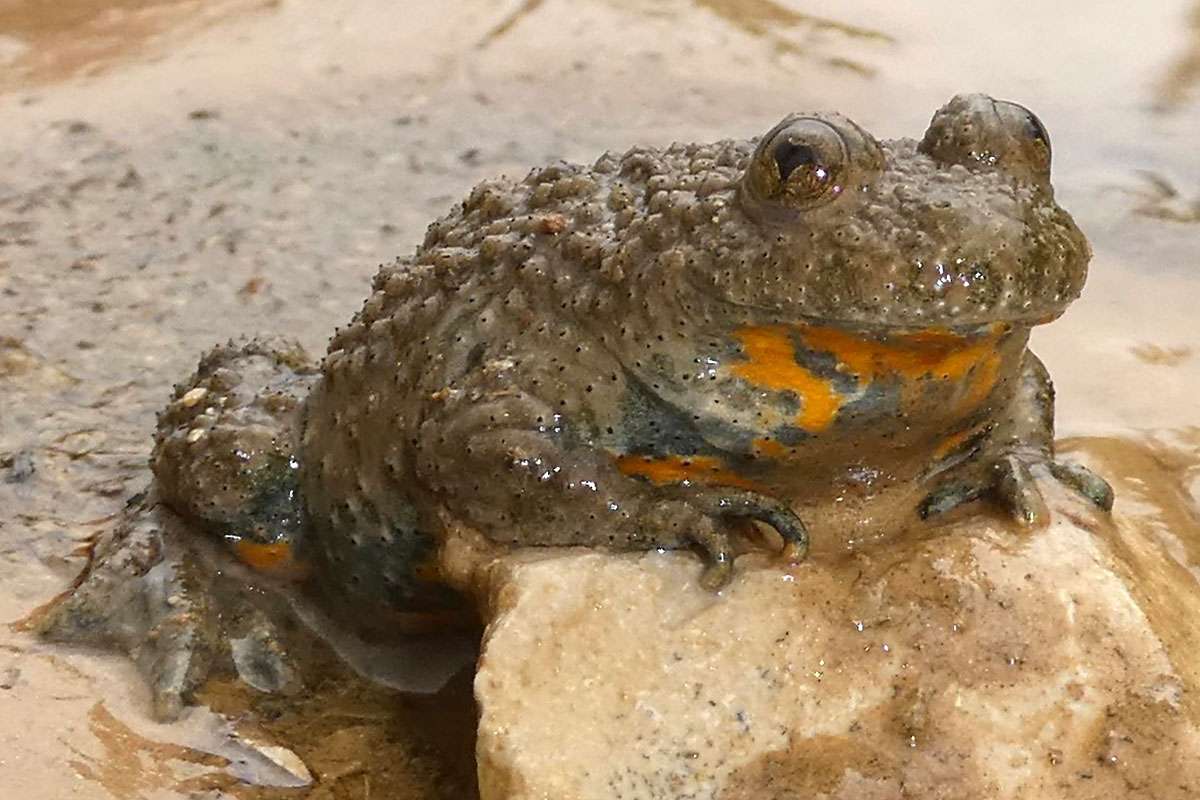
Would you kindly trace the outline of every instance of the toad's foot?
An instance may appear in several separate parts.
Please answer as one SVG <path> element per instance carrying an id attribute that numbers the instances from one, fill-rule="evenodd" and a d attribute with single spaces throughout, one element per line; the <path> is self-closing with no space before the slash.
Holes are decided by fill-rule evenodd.
<path id="1" fill-rule="evenodd" d="M 681 538 L 690 541 L 705 553 L 706 568 L 699 581 L 706 590 L 719 591 L 729 584 L 733 575 L 733 561 L 729 531 L 730 523 L 740 520 L 756 521 L 771 525 L 784 541 L 780 556 L 790 563 L 796 563 L 806 558 L 808 547 L 808 533 L 802 521 L 786 504 L 751 491 L 721 491 L 705 490 L 685 500 L 665 500 L 653 506 L 647 520 L 663 529 L 681 532 Z"/>
<path id="2" fill-rule="evenodd" d="M 166 721 L 178 718 L 198 687 L 214 671 L 235 671 L 244 682 L 261 691 L 287 691 L 298 685 L 296 673 L 287 658 L 284 635 L 292 633 L 275 624 L 274 619 L 287 619 L 282 609 L 268 609 L 271 597 L 248 597 L 254 589 L 191 548 L 190 543 L 200 538 L 189 532 L 186 524 L 152 495 L 133 498 L 116 526 L 96 542 L 89 563 L 74 587 L 57 599 L 37 623 L 38 631 L 51 640 L 109 647 L 128 652 L 152 688 L 154 717 Z"/>
<path id="3" fill-rule="evenodd" d="M 923 518 L 946 512 L 964 503 L 989 495 L 996 499 L 1021 526 L 1032 527 L 1044 524 L 1048 519 L 1048 510 L 1036 479 L 1051 477 L 1078 493 L 1106 512 L 1111 510 L 1114 498 L 1113 491 L 1107 481 L 1090 470 L 1075 463 L 1058 461 L 1041 451 L 1005 453 L 994 458 L 980 481 L 949 483 L 935 490 L 921 504 L 920 513 Z"/>
<path id="4" fill-rule="evenodd" d="M 1056 460 L 1054 456 L 1054 389 L 1044 365 L 1033 353 L 1026 351 L 1017 390 L 1007 411 L 980 436 L 967 441 L 967 450 L 958 460 L 961 477 L 942 483 L 918 507 L 923 518 L 948 511 L 966 502 L 988 495 L 998 501 L 1021 526 L 1030 527 L 1044 524 L 1050 516 L 1037 480 L 1051 477 L 1083 496 L 1105 512 L 1112 509 L 1114 492 L 1106 481 L 1083 466 Z"/>

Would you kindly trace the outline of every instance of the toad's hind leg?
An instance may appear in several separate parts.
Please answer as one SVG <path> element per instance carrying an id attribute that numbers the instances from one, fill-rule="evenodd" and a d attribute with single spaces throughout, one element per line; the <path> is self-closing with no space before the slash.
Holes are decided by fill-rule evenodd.
<path id="1" fill-rule="evenodd" d="M 248 685 L 271 692 L 293 683 L 293 671 L 284 658 L 285 614 L 253 589 L 249 576 L 241 579 L 205 555 L 213 541 L 224 542 L 251 568 L 271 572 L 297 571 L 292 552 L 300 537 L 302 512 L 295 486 L 294 446 L 299 403 L 316 373 L 296 344 L 281 340 L 259 340 L 236 346 L 217 347 L 204 356 L 192 380 L 176 388 L 174 401 L 160 417 L 152 461 L 156 483 L 149 493 L 130 502 L 114 527 L 98 539 L 87 566 L 75 585 L 48 608 L 37 624 L 47 638 L 119 648 L 131 655 L 153 689 L 155 716 L 165 719 L 176 717 L 213 666 L 231 665 Z"/>
<path id="2" fill-rule="evenodd" d="M 1052 477 L 1081 495 L 1103 511 L 1109 511 L 1113 503 L 1113 490 L 1104 479 L 1081 465 L 1056 460 L 1054 454 L 1054 389 L 1045 366 L 1033 353 L 1026 350 L 1019 385 L 1011 405 L 995 425 L 990 441 L 972 464 L 984 468 L 977 478 L 948 480 L 926 498 L 920 510 L 925 517 L 944 512 L 984 495 L 992 495 L 1023 527 L 1043 524 L 1049 516 L 1036 477 Z"/>
<path id="3" fill-rule="evenodd" d="M 503 391 L 447 407 L 423 426 L 416 467 L 419 480 L 467 522 L 495 541 L 521 546 L 595 545 L 634 549 L 697 547 L 707 555 L 703 585 L 714 590 L 726 585 L 732 574 L 731 536 L 737 519 L 757 519 L 774 527 L 785 540 L 785 555 L 799 561 L 807 550 L 807 533 L 801 521 L 785 504 L 755 492 L 735 487 L 686 483 L 661 486 L 621 473 L 612 454 L 546 404 L 519 391 Z"/>
<path id="4" fill-rule="evenodd" d="M 284 691 L 297 685 L 296 673 L 285 657 L 290 637 L 300 634 L 293 624 L 280 625 L 284 611 L 281 603 L 273 607 L 251 587 L 192 548 L 197 542 L 185 522 L 167 508 L 151 492 L 132 499 L 113 528 L 96 540 L 86 568 L 74 585 L 32 621 L 35 629 L 48 640 L 117 649 L 128 653 L 151 688 L 153 716 L 165 722 L 177 718 L 192 699 L 192 695 L 214 669 L 234 672 L 247 684 L 264 692 Z"/>
<path id="5" fill-rule="evenodd" d="M 302 403 L 318 373 L 299 345 L 288 339 L 270 338 L 216 347 L 203 356 L 191 380 L 175 388 L 175 397 L 159 417 L 151 463 L 160 499 L 177 513 L 226 543 L 240 560 L 259 571 L 282 572 L 298 568 L 296 550 L 302 543 L 304 512 L 300 494 L 298 446 Z"/>

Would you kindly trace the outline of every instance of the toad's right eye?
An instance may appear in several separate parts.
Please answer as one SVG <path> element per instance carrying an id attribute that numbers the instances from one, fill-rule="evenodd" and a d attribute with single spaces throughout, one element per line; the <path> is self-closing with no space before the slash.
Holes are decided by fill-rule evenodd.
<path id="1" fill-rule="evenodd" d="M 833 200 L 844 188 L 849 159 L 847 145 L 839 131 L 825 121 L 809 117 L 788 117 L 761 140 L 744 177 L 744 186 L 757 202 L 776 204 L 787 209 L 802 210 Z"/>

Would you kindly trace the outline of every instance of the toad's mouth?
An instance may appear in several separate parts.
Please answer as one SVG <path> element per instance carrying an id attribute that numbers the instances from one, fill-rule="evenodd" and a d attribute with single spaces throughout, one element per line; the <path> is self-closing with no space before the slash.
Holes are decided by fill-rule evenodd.
<path id="1" fill-rule="evenodd" d="M 1060 317 L 1067 309 L 1066 304 L 1055 307 L 1042 306 L 1016 311 L 1010 308 L 1002 310 L 984 308 L 971 313 L 948 313 L 943 316 L 935 313 L 899 317 L 885 313 L 875 315 L 866 310 L 859 316 L 846 312 L 816 315 L 803 314 L 788 317 L 786 324 L 801 326 L 834 327 L 847 331 L 861 338 L 894 340 L 931 341 L 935 339 L 971 341 L 996 335 L 997 331 L 1006 331 L 1018 327 L 1028 329 L 1052 322 Z"/>
<path id="2" fill-rule="evenodd" d="M 727 269 L 718 277 L 699 271 L 685 273 L 685 291 L 693 308 L 700 304 L 727 318 L 763 324 L 800 324 L 833 326 L 873 335 L 920 335 L 931 330 L 967 338 L 986 334 L 994 322 L 1029 328 L 1056 320 L 1081 293 L 1087 271 L 1086 262 L 1069 257 L 1023 258 L 1019 269 L 988 261 L 989 252 L 974 256 L 960 247 L 965 255 L 952 258 L 861 259 L 853 262 L 833 259 L 826 264 L 813 257 L 763 255 L 761 266 L 748 256 L 743 274 Z M 941 262 L 967 262 L 950 267 Z"/>

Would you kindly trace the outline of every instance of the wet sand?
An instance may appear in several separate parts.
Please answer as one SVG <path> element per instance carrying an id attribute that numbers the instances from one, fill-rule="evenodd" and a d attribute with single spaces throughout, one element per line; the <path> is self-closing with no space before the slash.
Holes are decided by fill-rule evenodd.
<path id="1" fill-rule="evenodd" d="M 1116 479 L 1123 515 L 1152 514 L 1144 493 L 1168 490 L 1188 513 L 1146 524 L 1178 541 L 1187 562 L 1200 544 L 1200 322 L 1200 181 L 1194 144 L 1200 137 L 1200 3 L 1167 1 L 1154 7 L 1073 1 L 1056 7 L 935 3 L 913 5 L 755 0 L 529 0 L 408 3 L 402 16 L 385 0 L 193 3 L 0 0 L 0 525 L 0 621 L 18 621 L 67 586 L 82 564 L 81 547 L 144 483 L 154 414 L 206 345 L 261 330 L 296 336 L 315 353 L 358 306 L 378 265 L 413 247 L 427 224 L 482 178 L 561 158 L 589 161 L 606 148 L 757 134 L 789 111 L 835 107 L 880 135 L 918 135 L 935 108 L 957 91 L 988 91 L 1036 109 L 1055 140 L 1055 187 L 1096 247 L 1084 299 L 1034 339 L 1058 386 L 1059 429 L 1074 451 Z M 313 789 L 253 788 L 235 779 L 246 753 L 228 744 L 217 719 L 199 712 L 172 730 L 147 723 L 147 694 L 123 658 L 40 645 L 17 628 L 0 627 L 0 797 L 46 798 L 307 797 L 466 797 L 470 793 L 470 682 L 460 677 L 437 699 L 406 697 L 356 681 L 332 680 L 305 702 L 263 701 L 217 683 L 206 698 L 220 712 L 243 717 L 251 705 L 258 737 L 291 746 L 320 780 Z"/>

